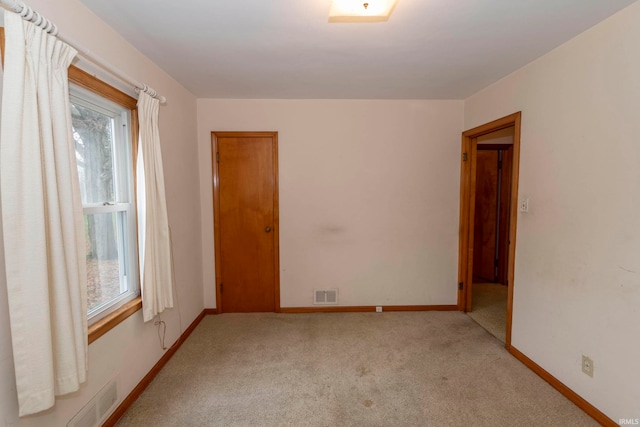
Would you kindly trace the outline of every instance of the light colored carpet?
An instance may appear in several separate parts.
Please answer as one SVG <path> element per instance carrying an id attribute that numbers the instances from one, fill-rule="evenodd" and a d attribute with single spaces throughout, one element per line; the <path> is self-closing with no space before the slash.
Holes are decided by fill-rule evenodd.
<path id="1" fill-rule="evenodd" d="M 228 314 L 206 317 L 151 384 L 119 422 L 119 426 L 490 426 L 588 426 L 598 424 L 509 354 L 498 341 L 461 312 L 391 312 L 385 313 L 286 314 Z"/>
<path id="2" fill-rule="evenodd" d="M 506 324 L 507 294 L 508 290 L 507 286 L 495 283 L 473 283 L 472 292 L 472 311 L 467 313 L 468 315 L 491 334 L 504 343 L 506 336 Z"/>

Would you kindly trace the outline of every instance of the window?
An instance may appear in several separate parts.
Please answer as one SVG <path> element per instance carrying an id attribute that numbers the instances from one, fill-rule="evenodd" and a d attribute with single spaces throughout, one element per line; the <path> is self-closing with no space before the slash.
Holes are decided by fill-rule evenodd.
<path id="1" fill-rule="evenodd" d="M 142 308 L 138 280 L 138 269 L 133 177 L 133 162 L 137 140 L 133 141 L 131 135 L 137 135 L 137 100 L 71 64 L 69 68 L 70 91 L 72 103 L 72 120 L 85 218 L 85 227 L 87 246 L 88 292 L 89 344 Z M 103 126 L 103 157 L 102 170 L 86 150 L 97 149 L 100 143 L 95 141 L 91 126 Z M 0 52 L 4 58 L 4 28 L 0 27 Z M 91 181 L 97 177 L 100 181 Z"/>
<path id="2" fill-rule="evenodd" d="M 87 301 L 89 324 L 98 320 L 139 296 L 136 242 L 136 223 L 134 197 L 133 158 L 131 135 L 131 109 L 77 85 L 71 85 L 71 114 L 81 196 L 83 206 L 86 244 L 87 279 Z"/>

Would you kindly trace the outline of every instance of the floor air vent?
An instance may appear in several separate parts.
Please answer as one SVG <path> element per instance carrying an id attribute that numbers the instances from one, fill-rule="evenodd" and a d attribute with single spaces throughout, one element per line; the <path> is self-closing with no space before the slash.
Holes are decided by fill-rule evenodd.
<path id="1" fill-rule="evenodd" d="M 338 289 L 329 289 L 325 290 L 314 290 L 314 304 L 326 305 L 337 304 L 338 302 Z"/>

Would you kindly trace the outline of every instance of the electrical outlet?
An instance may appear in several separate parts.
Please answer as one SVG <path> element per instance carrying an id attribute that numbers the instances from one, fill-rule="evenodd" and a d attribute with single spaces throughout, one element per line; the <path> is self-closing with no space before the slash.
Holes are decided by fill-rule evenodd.
<path id="1" fill-rule="evenodd" d="M 593 360 L 588 357 L 584 355 L 582 355 L 582 372 L 591 377 L 593 377 L 594 371 L 594 367 Z"/>
<path id="2" fill-rule="evenodd" d="M 376 306 L 376 312 L 381 313 L 383 311 L 381 306 Z"/>

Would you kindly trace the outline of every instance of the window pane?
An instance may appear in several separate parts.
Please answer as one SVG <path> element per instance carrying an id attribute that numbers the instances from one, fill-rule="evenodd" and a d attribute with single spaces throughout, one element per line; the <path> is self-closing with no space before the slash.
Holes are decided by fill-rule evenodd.
<path id="1" fill-rule="evenodd" d="M 85 216 L 86 244 L 88 309 L 89 311 L 117 297 L 126 291 L 125 268 L 125 256 L 124 258 L 122 241 L 125 212 L 90 214 Z"/>
<path id="2" fill-rule="evenodd" d="M 133 193 L 131 139 L 131 109 L 127 106 L 107 100 L 100 91 L 90 90 L 71 84 L 70 91 L 73 134 L 81 195 L 84 211 L 87 270 L 87 303 L 89 324 L 96 322 L 139 295 L 137 280 L 137 260 L 135 210 L 131 197 Z"/>
<path id="3" fill-rule="evenodd" d="M 83 204 L 103 203 L 107 202 L 111 203 L 115 202 L 114 161 L 113 145 L 114 129 L 114 121 L 112 117 L 77 104 L 72 104 L 72 122 L 82 199 Z"/>

